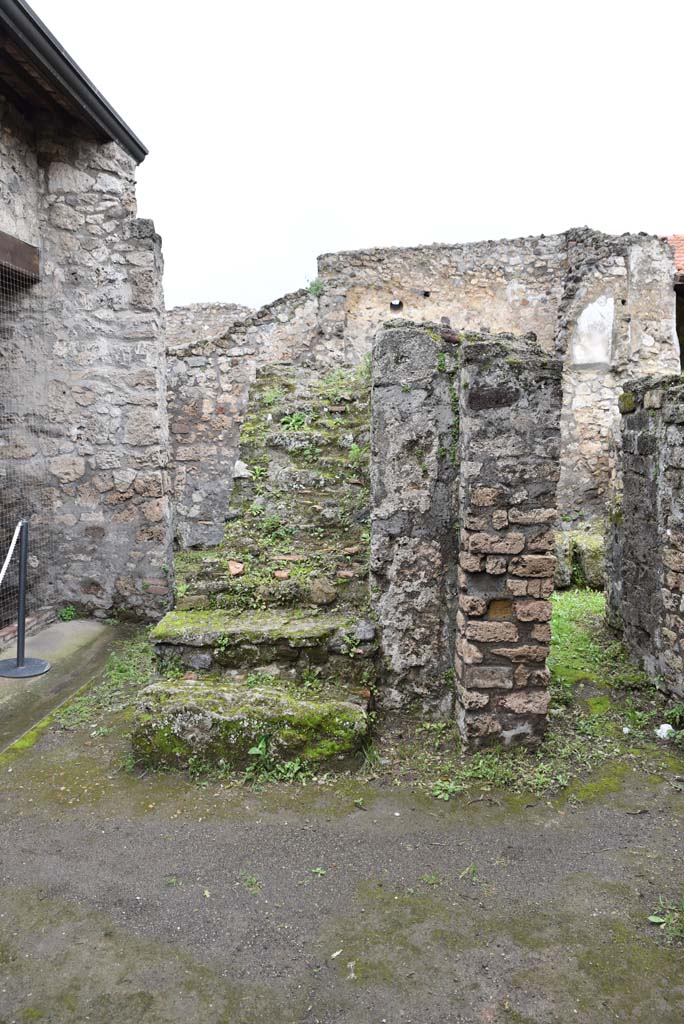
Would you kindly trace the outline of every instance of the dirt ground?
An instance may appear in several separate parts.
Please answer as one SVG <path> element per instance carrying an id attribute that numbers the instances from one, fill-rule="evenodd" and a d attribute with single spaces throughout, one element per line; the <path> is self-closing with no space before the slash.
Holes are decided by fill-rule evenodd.
<path id="1" fill-rule="evenodd" d="M 180 775 L 139 775 L 120 769 L 109 739 L 52 728 L 32 746 L 0 760 L 0 1022 L 30 1022 L 252 1024 L 474 1024 L 478 1022 L 657 1022 L 679 1024 L 684 1020 L 684 948 L 670 945 L 648 919 L 661 895 L 674 897 L 681 888 L 684 761 L 670 755 L 657 772 L 605 765 L 582 790 L 552 798 L 470 791 L 443 802 L 403 785 L 345 777 L 327 785 L 293 783 L 267 786 L 261 792 L 193 782 Z"/>

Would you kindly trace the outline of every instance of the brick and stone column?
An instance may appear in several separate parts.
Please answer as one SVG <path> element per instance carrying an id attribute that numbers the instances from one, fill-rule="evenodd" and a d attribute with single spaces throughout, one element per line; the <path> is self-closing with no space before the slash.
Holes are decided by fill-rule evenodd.
<path id="1" fill-rule="evenodd" d="M 562 361 L 543 352 L 532 337 L 462 333 L 434 325 L 395 321 L 379 330 L 374 350 L 373 373 L 371 493 L 372 521 L 371 544 L 372 600 L 381 626 L 384 669 L 378 697 L 381 706 L 395 709 L 418 705 L 427 714 L 447 717 L 455 710 L 464 739 L 475 745 L 493 741 L 535 743 L 544 731 L 548 701 L 546 660 L 550 642 L 551 595 L 555 565 L 553 528 L 559 472 Z"/>
<path id="2" fill-rule="evenodd" d="M 545 665 L 550 643 L 551 596 L 555 566 L 553 529 L 559 473 L 562 360 L 545 355 L 532 337 L 468 335 L 461 347 L 460 416 L 460 501 L 461 523 L 455 665 L 458 721 L 464 739 L 476 745 L 491 741 L 536 743 L 546 725 L 549 675 Z"/>

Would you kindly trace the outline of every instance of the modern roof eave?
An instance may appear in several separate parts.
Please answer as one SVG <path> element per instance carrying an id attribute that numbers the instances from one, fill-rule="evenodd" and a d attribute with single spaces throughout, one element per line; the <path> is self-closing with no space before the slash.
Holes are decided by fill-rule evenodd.
<path id="1" fill-rule="evenodd" d="M 78 109 L 82 119 L 92 126 L 101 137 L 119 143 L 137 163 L 142 162 L 149 151 L 110 105 L 24 0 L 0 0 L 0 23 L 36 65 L 72 103 Z"/>

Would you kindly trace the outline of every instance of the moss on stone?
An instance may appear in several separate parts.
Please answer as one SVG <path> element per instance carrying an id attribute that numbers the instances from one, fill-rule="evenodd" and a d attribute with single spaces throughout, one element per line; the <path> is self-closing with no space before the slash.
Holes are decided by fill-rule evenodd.
<path id="1" fill-rule="evenodd" d="M 305 610 L 299 616 L 288 610 L 251 610 L 238 616 L 221 610 L 206 611 L 202 610 L 178 611 L 169 612 L 150 633 L 151 642 L 158 644 L 176 643 L 193 646 L 236 646 L 244 644 L 284 640 L 292 646 L 311 646 L 325 641 L 338 632 L 344 632 L 351 628 L 351 621 L 347 616 L 331 613 L 318 616 Z"/>
<path id="2" fill-rule="evenodd" d="M 624 415 L 634 412 L 637 405 L 636 395 L 631 392 L 625 392 L 618 397 L 618 405 L 620 413 Z"/>
<path id="3" fill-rule="evenodd" d="M 135 714 L 132 735 L 133 752 L 144 763 L 158 767 L 186 767 L 192 757 L 210 765 L 227 763 L 234 767 L 243 766 L 256 756 L 249 753 L 262 744 L 269 758 L 282 762 L 298 758 L 315 764 L 357 751 L 368 730 L 369 722 L 366 705 L 360 701 L 302 696 L 275 685 L 248 686 L 243 683 L 183 680 L 156 683 L 143 692 Z"/>
<path id="4" fill-rule="evenodd" d="M 605 588 L 605 538 L 599 524 L 595 524 L 590 533 L 583 530 L 557 531 L 555 552 L 557 559 L 555 581 L 557 589 L 564 589 L 570 586 L 600 590 Z"/>

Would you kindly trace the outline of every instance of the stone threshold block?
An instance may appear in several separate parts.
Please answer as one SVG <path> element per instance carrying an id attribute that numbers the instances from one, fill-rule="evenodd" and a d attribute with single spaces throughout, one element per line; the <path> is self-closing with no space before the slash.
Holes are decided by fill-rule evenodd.
<path id="1" fill-rule="evenodd" d="M 455 714 L 464 741 L 477 746 L 492 742 L 537 744 L 546 726 L 549 675 L 545 665 L 550 643 L 551 596 L 556 565 L 553 530 L 559 474 L 562 360 L 544 353 L 533 337 L 463 333 L 435 325 L 393 321 L 380 329 L 374 349 L 371 478 L 373 599 L 381 627 L 385 668 L 379 694 L 380 706 L 402 709 L 416 704 L 429 714 L 445 717 Z"/>

